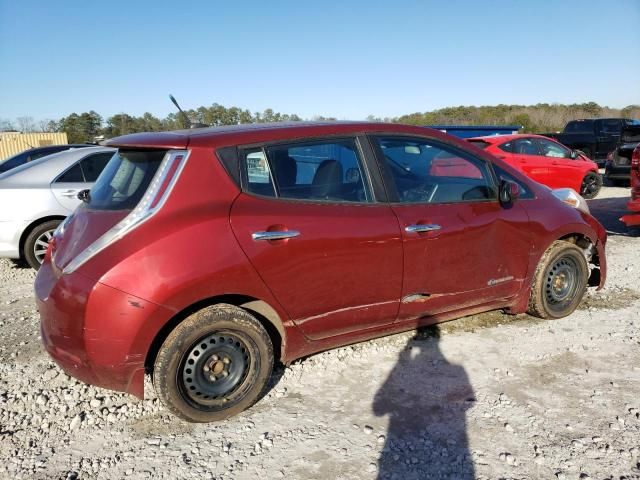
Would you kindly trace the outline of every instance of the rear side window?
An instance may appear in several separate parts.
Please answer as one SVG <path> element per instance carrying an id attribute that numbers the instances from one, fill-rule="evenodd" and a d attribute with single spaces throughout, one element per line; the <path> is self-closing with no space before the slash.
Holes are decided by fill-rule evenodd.
<path id="1" fill-rule="evenodd" d="M 468 140 L 468 142 L 473 144 L 475 146 L 482 149 L 485 149 L 491 145 L 491 143 L 481 140 L 475 140 L 471 139 L 473 140 Z"/>
<path id="2" fill-rule="evenodd" d="M 92 188 L 88 208 L 103 210 L 110 210 L 133 209 L 142 198 L 161 163 L 167 151 L 161 150 L 119 150 L 109 161 Z"/>
<path id="3" fill-rule="evenodd" d="M 333 139 L 329 140 L 270 146 L 244 150 L 244 161 L 246 172 L 247 190 L 253 194 L 290 199 L 342 202 L 368 202 L 372 198 L 366 185 L 362 162 L 354 139 Z"/>
<path id="4" fill-rule="evenodd" d="M 82 170 L 79 163 L 76 163 L 56 179 L 56 183 L 84 183 L 84 179 L 83 175 Z"/>
<path id="5" fill-rule="evenodd" d="M 511 141 L 498 145 L 498 147 L 499 149 L 508 153 L 513 153 L 514 150 L 512 141 Z"/>

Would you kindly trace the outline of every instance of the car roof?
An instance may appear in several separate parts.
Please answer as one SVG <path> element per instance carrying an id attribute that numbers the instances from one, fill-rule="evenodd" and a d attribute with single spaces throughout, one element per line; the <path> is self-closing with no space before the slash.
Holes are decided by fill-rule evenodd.
<path id="1" fill-rule="evenodd" d="M 532 134 L 508 134 L 506 135 L 495 135 L 491 136 L 475 137 L 467 139 L 469 141 L 482 141 L 493 144 L 503 143 L 514 140 L 522 138 L 540 138 L 548 140 L 555 141 L 554 140 L 542 135 Z"/>
<path id="2" fill-rule="evenodd" d="M 59 152 L 43 157 L 10 170 L 4 173 L 0 174 L 0 188 L 19 187 L 32 186 L 30 187 L 48 186 L 59 174 L 79 160 L 93 153 L 112 152 L 116 149 L 99 146 L 79 149 L 72 149 Z"/>
<path id="3" fill-rule="evenodd" d="M 426 127 L 376 122 L 350 121 L 328 121 L 314 122 L 301 121 L 297 122 L 279 122 L 235 125 L 188 129 L 165 132 L 149 132 L 132 134 L 114 138 L 104 144 L 116 147 L 185 148 L 189 146 L 203 146 L 213 143 L 219 145 L 230 144 L 241 144 L 245 142 L 257 142 L 297 137 L 348 134 L 363 132 L 382 132 L 416 134 L 427 134 L 433 137 L 452 138 L 446 134 Z"/>

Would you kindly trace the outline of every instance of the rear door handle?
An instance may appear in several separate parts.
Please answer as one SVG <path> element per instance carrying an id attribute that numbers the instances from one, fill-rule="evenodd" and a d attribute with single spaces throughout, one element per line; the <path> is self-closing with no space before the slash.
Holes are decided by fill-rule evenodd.
<path id="1" fill-rule="evenodd" d="M 255 241 L 263 241 L 278 240 L 292 238 L 299 236 L 301 232 L 294 230 L 288 230 L 286 231 L 260 231 L 252 233 L 252 239 Z"/>
<path id="2" fill-rule="evenodd" d="M 437 231 L 441 229 L 441 226 L 436 224 L 416 224 L 414 225 L 410 225 L 405 227 L 405 231 L 411 233 L 420 233 L 424 232 Z"/>

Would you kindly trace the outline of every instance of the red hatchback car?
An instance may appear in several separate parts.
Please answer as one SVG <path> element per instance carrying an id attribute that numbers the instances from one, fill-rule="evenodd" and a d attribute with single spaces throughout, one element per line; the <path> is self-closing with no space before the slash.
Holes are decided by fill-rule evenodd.
<path id="1" fill-rule="evenodd" d="M 602 287 L 605 280 L 605 230 L 589 213 L 585 201 L 569 189 L 554 192 L 533 182 L 506 163 L 463 141 L 433 130 L 401 125 L 369 123 L 294 123 L 250 125 L 123 136 L 109 142 L 119 149 L 79 208 L 57 229 L 35 283 L 43 341 L 52 358 L 69 374 L 89 383 L 143 397 L 144 372 L 151 373 L 158 396 L 173 413 L 187 420 L 204 422 L 222 419 L 246 409 L 264 393 L 275 362 L 285 363 L 322 350 L 493 309 L 554 319 L 573 312 L 588 285 Z"/>
<path id="2" fill-rule="evenodd" d="M 468 140 L 495 156 L 504 160 L 536 181 L 552 188 L 571 188 L 587 199 L 594 199 L 598 194 L 602 185 L 602 178 L 598 171 L 598 166 L 581 152 L 570 149 L 559 143 L 544 136 L 524 134 L 516 134 L 473 138 Z"/>

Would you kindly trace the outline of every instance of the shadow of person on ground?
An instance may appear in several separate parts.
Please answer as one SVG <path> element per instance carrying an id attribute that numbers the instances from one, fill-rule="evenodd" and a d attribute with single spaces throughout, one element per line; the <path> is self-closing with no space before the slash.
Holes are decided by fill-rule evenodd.
<path id="1" fill-rule="evenodd" d="M 439 349 L 440 332 L 437 326 L 421 329 L 407 344 L 390 374 L 374 398 L 373 411 L 376 416 L 389 416 L 389 425 L 384 447 L 378 462 L 378 478 L 403 480 L 431 478 L 465 480 L 474 478 L 474 468 L 467 441 L 465 411 L 472 406 L 475 399 L 473 390 L 463 367 L 449 363 Z"/>

